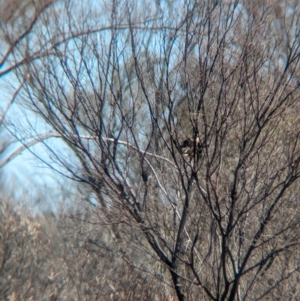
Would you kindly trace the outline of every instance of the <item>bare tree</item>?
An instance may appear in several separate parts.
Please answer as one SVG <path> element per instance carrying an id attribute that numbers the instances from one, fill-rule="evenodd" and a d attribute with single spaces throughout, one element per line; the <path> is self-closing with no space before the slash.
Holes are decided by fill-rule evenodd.
<path id="1" fill-rule="evenodd" d="M 1 55 L 0 62 L 0 77 L 8 74 L 17 67 L 25 65 L 28 60 L 34 59 L 34 55 L 31 56 L 32 43 L 34 38 L 34 28 L 38 26 L 39 16 L 48 9 L 54 1 L 52 0 L 44 0 L 40 1 L 32 0 L 3 0 L 0 4 L 0 34 L 2 42 L 0 50 Z M 19 51 L 21 51 L 22 55 L 19 55 Z"/>
<path id="2" fill-rule="evenodd" d="M 23 86 L 24 81 L 18 83 L 18 79 L 14 75 L 12 71 L 21 66 L 25 66 L 27 61 L 35 58 L 30 56 L 30 50 L 31 46 L 29 42 L 33 39 L 34 29 L 38 22 L 40 15 L 48 9 L 54 1 L 50 0 L 41 1 L 29 0 L 22 1 L 18 0 L 3 0 L 0 4 L 0 37 L 1 41 L 0 50 L 0 87 L 2 92 L 6 91 L 8 86 L 12 92 L 12 96 L 9 100 L 4 93 L 1 96 L 0 119 L 1 142 L 0 149 L 0 165 L 1 175 L 3 172 L 3 167 L 29 147 L 38 142 L 32 136 L 29 142 L 27 139 L 21 146 L 18 139 L 13 139 L 6 131 L 6 127 L 10 124 L 9 113 L 12 108 L 17 97 Z M 22 54 L 19 55 L 20 50 Z"/>
<path id="3" fill-rule="evenodd" d="M 145 267 L 145 272 L 154 274 L 175 289 L 178 300 L 264 300 L 273 299 L 296 300 L 300 298 L 297 283 L 299 268 L 298 246 L 300 242 L 298 191 L 299 165 L 299 58 L 299 5 L 293 2 L 237 1 L 193 1 L 153 2 L 115 1 L 98 6 L 92 3 L 83 8 L 77 1 L 70 1 L 53 5 L 52 14 L 42 14 L 39 27 L 35 29 L 34 59 L 17 69 L 17 75 L 23 85 L 19 97 L 23 104 L 43 119 L 52 130 L 39 137 L 53 158 L 53 168 L 80 182 L 90 185 L 98 199 L 99 217 L 111 226 L 116 238 L 124 243 L 127 251 L 134 250 L 142 256 L 146 254 L 155 260 Z M 47 142 L 44 137 L 60 137 L 73 153 L 71 157 Z"/>

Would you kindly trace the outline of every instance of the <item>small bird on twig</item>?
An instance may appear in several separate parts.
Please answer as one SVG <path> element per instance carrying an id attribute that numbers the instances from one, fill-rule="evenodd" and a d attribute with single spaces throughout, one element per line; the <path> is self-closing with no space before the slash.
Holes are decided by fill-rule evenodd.
<path id="1" fill-rule="evenodd" d="M 193 158 L 197 153 L 200 154 L 201 154 L 202 148 L 202 146 L 199 138 L 195 138 L 197 139 L 195 140 L 191 138 L 187 138 L 189 139 L 184 140 L 180 146 L 179 147 L 181 154 L 186 158 Z"/>

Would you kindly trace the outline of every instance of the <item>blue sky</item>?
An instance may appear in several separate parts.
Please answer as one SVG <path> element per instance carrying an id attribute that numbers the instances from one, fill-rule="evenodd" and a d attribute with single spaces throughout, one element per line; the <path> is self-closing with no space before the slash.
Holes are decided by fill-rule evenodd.
<path id="1" fill-rule="evenodd" d="M 2 167 L 1 184 L 3 187 L 2 195 L 11 196 L 17 199 L 29 199 L 35 203 L 36 199 L 46 194 L 45 200 L 49 200 L 50 194 L 53 194 L 53 199 L 60 201 L 57 195 L 61 185 L 71 185 L 71 183 L 67 183 L 67 180 L 57 173 L 53 171 L 40 161 L 29 151 L 25 149 L 23 151 Z M 28 130 L 28 120 L 29 120 L 36 125 L 40 124 L 43 130 L 42 121 L 37 122 L 34 116 L 30 112 L 25 110 L 18 105 L 18 103 L 14 103 L 10 108 L 5 118 L 5 122 L 19 125 L 24 124 L 24 131 L 21 135 L 26 133 Z M 2 115 L 5 110 L 11 98 L 12 87 L 7 85 L 7 82 L 13 83 L 14 79 L 10 75 L 5 78 L 0 78 L 0 111 Z M 30 148 L 34 152 L 40 155 L 45 160 L 50 162 L 49 156 L 42 145 L 36 144 Z M 2 159 L 3 161 L 17 150 L 22 144 L 18 142 L 14 142 L 4 153 Z M 0 139 L 6 139 L 10 137 L 14 139 L 5 128 L 0 137 Z M 57 207 L 53 204 L 43 204 L 42 199 L 39 207 L 43 208 L 47 207 L 49 208 Z M 54 143 L 58 143 L 57 139 Z"/>

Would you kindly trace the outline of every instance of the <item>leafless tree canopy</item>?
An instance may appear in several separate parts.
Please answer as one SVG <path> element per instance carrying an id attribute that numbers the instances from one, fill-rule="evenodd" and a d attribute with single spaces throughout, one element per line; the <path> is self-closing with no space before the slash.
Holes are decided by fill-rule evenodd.
<path id="1" fill-rule="evenodd" d="M 134 257 L 147 256 L 152 259 L 143 271 L 155 275 L 173 290 L 179 300 L 300 300 L 298 282 L 300 262 L 298 251 L 300 240 L 300 213 L 298 179 L 300 175 L 299 110 L 300 8 L 297 1 L 138 1 L 121 0 L 81 5 L 81 1 L 58 1 L 43 10 L 28 34 L 15 45 L 0 72 L 4 75 L 13 70 L 20 82 L 19 102 L 45 121 L 51 130 L 40 135 L 59 171 L 79 182 L 83 182 L 92 188 L 98 200 L 99 219 L 110 225 L 116 239 L 123 243 L 126 251 L 140 254 L 129 258 L 135 266 Z M 60 137 L 74 154 L 68 157 L 65 151 L 50 147 L 45 138 Z"/>

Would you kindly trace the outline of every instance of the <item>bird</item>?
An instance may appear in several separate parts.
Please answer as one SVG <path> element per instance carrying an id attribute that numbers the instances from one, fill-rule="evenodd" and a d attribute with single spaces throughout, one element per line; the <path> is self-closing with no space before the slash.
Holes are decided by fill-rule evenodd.
<path id="1" fill-rule="evenodd" d="M 195 140 L 191 138 L 188 138 L 182 142 L 179 147 L 180 153 L 181 153 L 183 157 L 187 158 L 191 158 L 190 159 L 194 157 L 196 153 L 201 154 L 202 148 L 202 146 L 199 138 L 195 138 L 197 139 Z"/>

